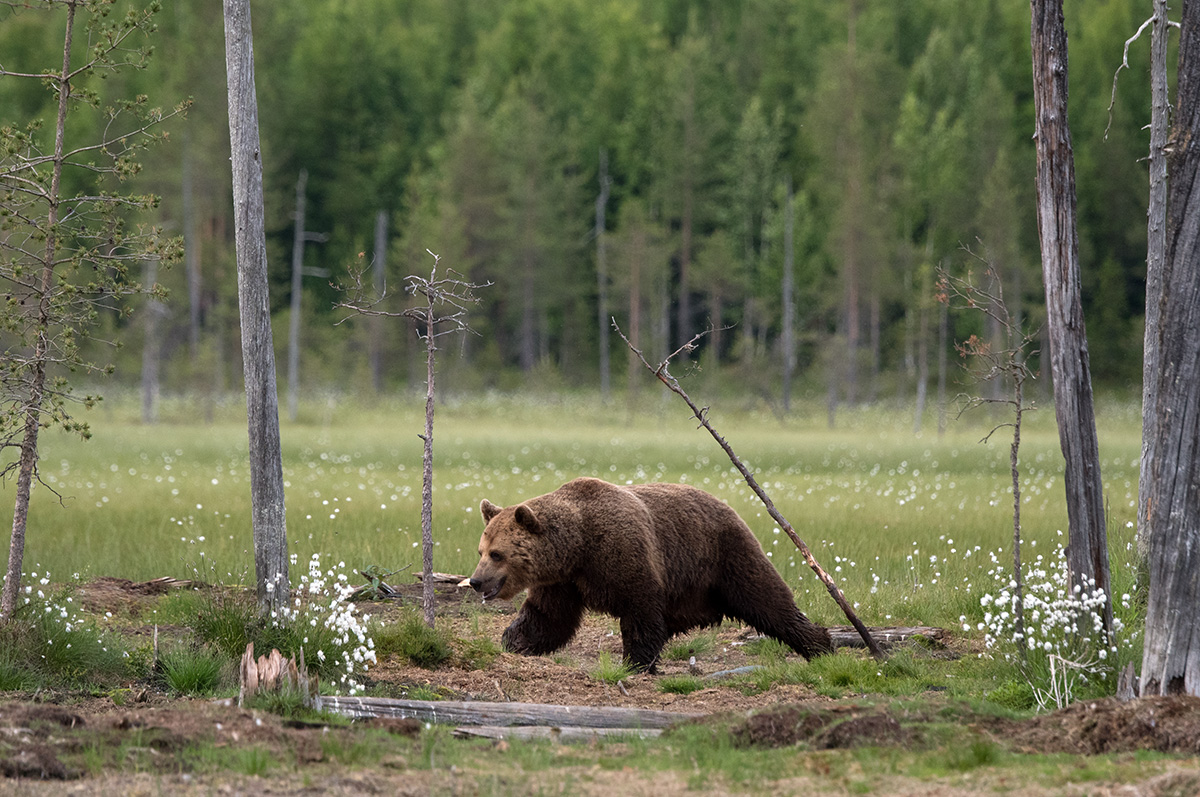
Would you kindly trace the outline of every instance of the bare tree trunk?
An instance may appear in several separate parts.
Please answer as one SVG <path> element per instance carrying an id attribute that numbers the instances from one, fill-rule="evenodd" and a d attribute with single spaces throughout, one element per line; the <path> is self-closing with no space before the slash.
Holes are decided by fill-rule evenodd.
<path id="1" fill-rule="evenodd" d="M 378 210 L 376 217 L 374 236 L 374 260 L 372 270 L 374 286 L 376 296 L 383 296 L 385 287 L 388 215 L 386 211 Z M 383 390 L 383 316 L 371 316 L 369 320 L 369 363 L 373 390 L 378 396 Z"/>
<path id="2" fill-rule="evenodd" d="M 1200 1 L 1185 0 L 1182 10 L 1176 107 L 1169 150 L 1166 257 L 1163 262 L 1161 315 L 1158 325 L 1158 362 L 1154 453 L 1145 510 L 1149 545 L 1150 584 L 1140 688 L 1141 695 L 1177 694 L 1200 695 L 1200 489 L 1200 380 L 1200 212 L 1200 152 L 1195 143 L 1200 127 Z"/>
<path id="3" fill-rule="evenodd" d="M 606 149 L 599 149 L 599 176 L 600 190 L 595 203 L 595 227 L 597 270 L 599 359 L 601 398 L 604 403 L 609 402 L 611 387 L 611 367 L 610 362 L 608 289 L 609 283 L 606 243 L 606 208 L 610 194 L 611 180 L 608 174 L 608 162 Z"/>
<path id="4" fill-rule="evenodd" d="M 191 137 L 187 129 L 184 130 L 184 142 L 182 186 L 182 205 L 185 265 L 189 307 L 189 348 L 192 361 L 196 360 L 199 355 L 200 337 L 201 289 L 200 272 L 200 245 L 196 227 L 195 194 L 193 174 L 193 163 Z"/>
<path id="5" fill-rule="evenodd" d="M 28 400 L 24 413 L 24 426 L 19 461 L 10 549 L 3 587 L 0 597 L 0 618 L 8 620 L 15 609 L 22 573 L 28 511 L 38 459 L 38 444 L 45 387 L 49 346 L 50 302 L 57 242 L 56 231 L 59 220 L 61 181 L 64 161 L 66 121 L 71 93 L 70 70 L 74 20 L 77 2 L 67 2 L 62 68 L 59 75 L 46 77 L 55 84 L 58 97 L 52 176 L 48 196 L 46 239 L 41 267 L 39 301 L 35 324 L 37 331 L 33 354 Z"/>
<path id="6" fill-rule="evenodd" d="M 306 200 L 305 191 L 308 175 L 306 169 L 301 169 L 296 187 L 296 202 L 294 214 L 294 230 L 292 256 L 291 291 L 288 349 L 288 419 L 294 422 L 298 415 L 300 330 L 301 325 L 303 274 L 303 262 L 305 242 L 305 224 Z"/>
<path id="7" fill-rule="evenodd" d="M 165 313 L 165 307 L 158 299 L 151 296 L 148 301 L 145 310 L 141 382 L 142 394 L 142 421 L 146 424 L 154 424 L 157 420 L 157 405 L 160 389 L 159 370 L 161 354 L 161 346 L 158 329 L 160 317 Z M 144 284 L 152 290 L 157 277 L 157 260 L 147 260 L 144 265 Z"/>
<path id="8" fill-rule="evenodd" d="M 426 350 L 427 358 L 426 379 L 427 385 L 425 409 L 425 428 L 423 437 L 422 534 L 423 587 L 422 594 L 422 606 L 425 623 L 432 629 L 435 625 L 435 597 L 433 573 L 432 506 L 433 429 L 435 406 L 435 370 L 436 336 L 433 328 L 435 316 L 435 298 L 432 292 L 427 294 L 428 310 L 428 327 L 426 335 Z"/>
<path id="9" fill-rule="evenodd" d="M 786 194 L 784 228 L 784 255 L 782 285 L 782 335 L 783 375 L 782 400 L 784 413 L 790 411 L 791 384 L 796 361 L 794 322 L 795 309 L 794 302 L 794 194 L 790 174 L 786 179 Z"/>
<path id="10" fill-rule="evenodd" d="M 947 360 L 949 340 L 948 320 L 949 308 L 947 303 L 939 303 L 937 370 L 937 390 L 938 434 L 939 438 L 943 436 L 946 430 L 947 420 L 947 397 L 946 393 L 948 364 Z"/>
<path id="11" fill-rule="evenodd" d="M 287 605 L 289 594 L 287 543 L 274 353 L 270 321 L 265 234 L 261 152 L 259 138 L 249 0 L 224 0 L 224 13 L 235 228 L 242 351 L 247 405 L 253 527 L 258 600 L 265 610 Z"/>
<path id="12" fill-rule="evenodd" d="M 1062 11 L 1062 0 L 1032 0 L 1031 37 L 1036 125 L 1038 219 L 1056 414 L 1062 452 L 1066 462 L 1065 479 L 1069 529 L 1067 558 L 1072 580 L 1086 590 L 1103 589 L 1108 596 L 1110 586 L 1104 506 L 1088 353 L 1081 299 L 1073 154 L 1067 115 L 1067 40 Z M 1108 599 L 1104 613 L 1106 634 L 1112 634 L 1112 607 Z"/>
<path id="13" fill-rule="evenodd" d="M 1148 553 L 1147 504 L 1152 475 L 1154 469 L 1157 411 L 1160 319 L 1167 240 L 1167 158 L 1165 150 L 1168 133 L 1168 97 L 1167 74 L 1168 24 L 1166 0 L 1153 0 L 1154 20 L 1151 43 L 1151 77 L 1152 99 L 1149 154 L 1148 242 L 1144 337 L 1142 409 L 1143 430 L 1139 486 L 1139 501 L 1137 538 L 1139 552 L 1144 556 Z"/>

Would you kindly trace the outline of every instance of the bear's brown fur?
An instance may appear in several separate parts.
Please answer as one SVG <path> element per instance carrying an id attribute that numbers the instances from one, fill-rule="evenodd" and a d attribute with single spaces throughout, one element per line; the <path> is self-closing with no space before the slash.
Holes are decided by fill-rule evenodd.
<path id="1" fill-rule="evenodd" d="M 526 588 L 529 594 L 515 620 L 502 635 L 503 646 L 514 653 L 546 654 L 566 645 L 578 630 L 585 608 L 610 614 L 620 619 L 625 659 L 638 668 L 652 670 L 664 645 L 671 636 L 733 617 L 785 643 L 807 658 L 833 651 L 828 631 L 812 623 L 796 606 L 791 592 L 763 552 L 752 532 L 733 510 L 711 494 L 682 484 L 614 485 L 594 478 L 578 478 L 549 493 L 505 509 L 483 500 L 480 508 L 486 526 L 479 545 L 481 559 L 469 583 L 486 598 L 510 599 Z"/>

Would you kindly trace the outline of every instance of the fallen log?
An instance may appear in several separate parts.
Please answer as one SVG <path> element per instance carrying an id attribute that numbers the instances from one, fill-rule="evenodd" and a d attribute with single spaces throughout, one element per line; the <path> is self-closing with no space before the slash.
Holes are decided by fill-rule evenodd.
<path id="1" fill-rule="evenodd" d="M 480 726 L 471 727 L 462 726 L 454 728 L 453 735 L 459 738 L 474 738 L 536 740 L 548 739 L 553 741 L 570 742 L 586 742 L 601 738 L 609 739 L 632 738 L 655 738 L 661 735 L 663 729 L 655 728 L 594 728 L 571 726 L 526 726 L 508 727 Z"/>
<path id="2" fill-rule="evenodd" d="M 428 722 L 461 725 L 510 727 L 515 726 L 532 726 L 637 729 L 661 729 L 675 723 L 702 716 L 698 714 L 660 711 L 635 708 L 571 706 L 527 703 L 500 703 L 481 701 L 425 701 L 364 697 L 322 696 L 320 708 L 356 718 L 381 717 L 412 718 Z"/>
<path id="3" fill-rule="evenodd" d="M 919 627 L 873 627 L 869 629 L 872 636 L 881 644 L 893 645 L 919 638 L 940 647 L 945 645 L 948 635 L 946 630 L 941 628 L 917 626 Z M 851 626 L 832 626 L 828 628 L 834 647 L 867 647 L 858 631 Z"/>

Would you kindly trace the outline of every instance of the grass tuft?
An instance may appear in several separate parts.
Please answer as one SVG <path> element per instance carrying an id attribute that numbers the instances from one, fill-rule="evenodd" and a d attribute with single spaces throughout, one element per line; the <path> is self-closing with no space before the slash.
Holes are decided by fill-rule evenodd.
<path id="1" fill-rule="evenodd" d="M 613 685 L 630 677 L 635 671 L 631 665 L 620 659 L 616 659 L 607 652 L 602 652 L 599 656 L 596 666 L 588 674 L 597 680 Z"/>

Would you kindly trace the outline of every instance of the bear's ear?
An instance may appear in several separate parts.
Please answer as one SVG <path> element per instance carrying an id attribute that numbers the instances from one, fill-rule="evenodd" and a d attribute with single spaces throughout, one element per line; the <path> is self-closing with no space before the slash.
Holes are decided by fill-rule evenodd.
<path id="1" fill-rule="evenodd" d="M 515 513 L 515 521 L 526 530 L 535 534 L 541 533 L 542 528 L 538 519 L 534 512 L 524 504 L 516 506 Z"/>
<path id="2" fill-rule="evenodd" d="M 480 505 L 481 514 L 484 520 L 485 524 L 491 521 L 502 509 L 486 499 L 483 499 Z"/>

